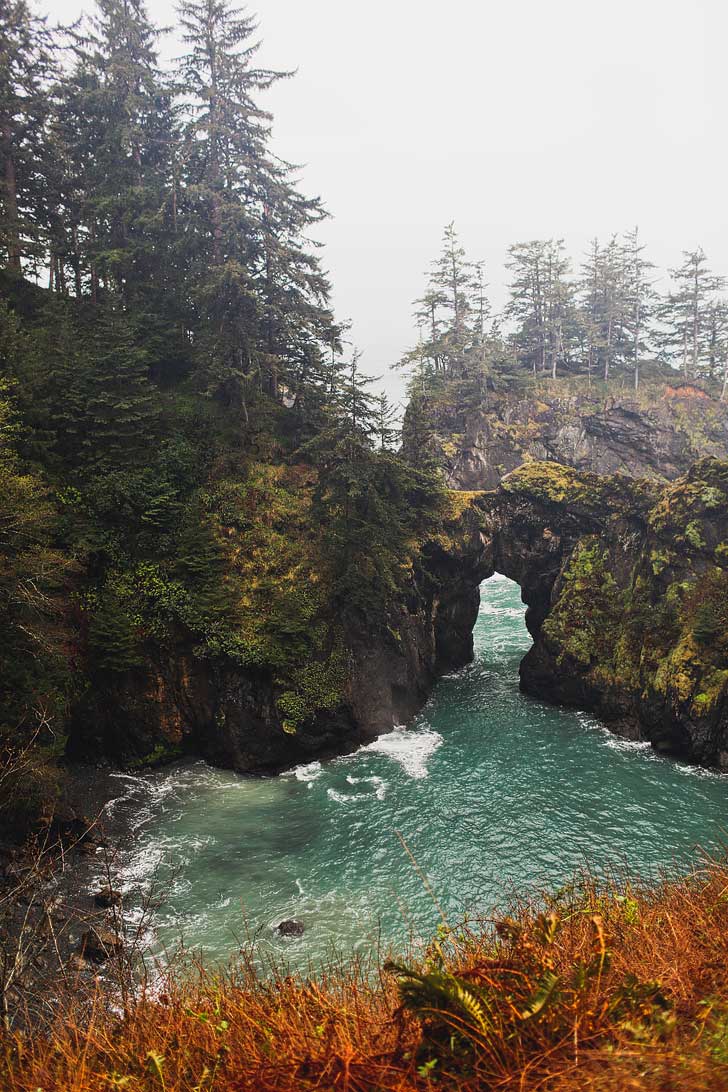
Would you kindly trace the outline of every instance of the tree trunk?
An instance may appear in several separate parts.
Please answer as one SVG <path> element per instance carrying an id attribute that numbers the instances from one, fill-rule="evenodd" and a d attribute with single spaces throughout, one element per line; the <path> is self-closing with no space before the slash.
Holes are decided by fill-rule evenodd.
<path id="1" fill-rule="evenodd" d="M 698 375 L 698 341 L 699 319 L 699 289 L 698 268 L 696 263 L 694 274 L 693 308 L 692 325 L 692 369 L 693 379 Z"/>
<path id="2" fill-rule="evenodd" d="M 637 392 L 639 388 L 639 341 L 641 329 L 639 305 L 638 303 L 637 310 L 633 347 L 634 345 L 634 388 Z"/>
<path id="3" fill-rule="evenodd" d="M 82 295 L 82 289 L 81 266 L 78 245 L 78 226 L 74 223 L 71 230 L 72 234 L 72 244 L 73 252 L 71 258 L 71 264 L 74 275 L 75 294 L 77 299 L 80 299 Z"/>
<path id="4" fill-rule="evenodd" d="M 12 152 L 12 132 L 9 124 L 5 122 L 3 129 L 4 161 L 4 184 L 5 194 L 8 268 L 18 273 L 22 272 L 19 216 L 17 200 L 17 184 L 15 164 Z"/>

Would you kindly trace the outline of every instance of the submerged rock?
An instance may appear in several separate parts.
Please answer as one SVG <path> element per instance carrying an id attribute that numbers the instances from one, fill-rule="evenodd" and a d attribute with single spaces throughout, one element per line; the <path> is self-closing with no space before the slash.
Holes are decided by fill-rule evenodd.
<path id="1" fill-rule="evenodd" d="M 288 919 L 281 922 L 276 928 L 277 933 L 282 936 L 303 936 L 305 928 L 302 922 L 292 919 Z"/>

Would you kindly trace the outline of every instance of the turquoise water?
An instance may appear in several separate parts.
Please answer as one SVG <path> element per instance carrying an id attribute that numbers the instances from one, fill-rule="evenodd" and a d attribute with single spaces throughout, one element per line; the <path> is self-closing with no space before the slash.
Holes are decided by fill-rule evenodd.
<path id="1" fill-rule="evenodd" d="M 400 729 L 353 754 L 321 765 L 315 762 L 273 779 L 246 779 L 196 763 L 142 777 L 119 776 L 120 796 L 108 806 L 133 826 L 133 845 L 121 855 L 119 880 L 132 915 L 151 886 L 164 897 L 154 919 L 153 944 L 167 947 L 180 938 L 212 959 L 226 957 L 252 936 L 262 948 L 301 966 L 327 958 L 334 948 L 348 952 L 429 938 L 440 919 L 421 872 L 451 921 L 506 901 L 509 892 L 545 883 L 551 889 L 582 865 L 623 869 L 641 874 L 686 863 L 699 845 L 717 844 L 728 824 L 728 784 L 724 777 L 659 758 L 648 746 L 618 740 L 586 714 L 555 708 L 525 697 L 518 691 L 518 664 L 529 643 L 518 586 L 498 575 L 484 584 L 475 635 L 476 658 L 468 668 L 439 682 L 429 704 L 409 729 Z M 284 918 L 300 919 L 307 930 L 302 938 L 279 938 L 273 928 Z M 416 870 L 400 840 L 400 835 L 419 864 Z"/>

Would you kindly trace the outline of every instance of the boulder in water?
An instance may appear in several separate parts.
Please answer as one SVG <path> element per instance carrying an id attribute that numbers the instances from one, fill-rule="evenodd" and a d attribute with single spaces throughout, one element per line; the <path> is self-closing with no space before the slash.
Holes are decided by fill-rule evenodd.
<path id="1" fill-rule="evenodd" d="M 112 931 L 98 927 L 93 927 L 84 933 L 81 939 L 80 953 L 85 960 L 96 963 L 103 963 L 112 957 L 121 953 L 123 949 L 123 941 L 121 937 Z"/>
<path id="2" fill-rule="evenodd" d="M 279 935 L 284 936 L 303 936 L 305 928 L 302 922 L 293 919 L 289 919 L 281 922 L 276 928 Z"/>
<path id="3" fill-rule="evenodd" d="M 94 898 L 96 905 L 101 908 L 107 909 L 121 904 L 122 894 L 109 886 L 105 886 L 95 893 Z"/>

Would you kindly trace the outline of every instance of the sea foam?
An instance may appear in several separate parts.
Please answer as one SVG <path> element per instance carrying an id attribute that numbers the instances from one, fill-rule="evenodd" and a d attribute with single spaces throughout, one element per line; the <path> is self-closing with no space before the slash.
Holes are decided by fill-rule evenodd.
<path id="1" fill-rule="evenodd" d="M 398 727 L 361 748 L 357 754 L 364 752 L 383 754 L 399 764 L 408 776 L 414 779 L 425 779 L 428 775 L 428 761 L 443 742 L 443 738 L 439 733 L 428 727 L 409 729 Z"/>

